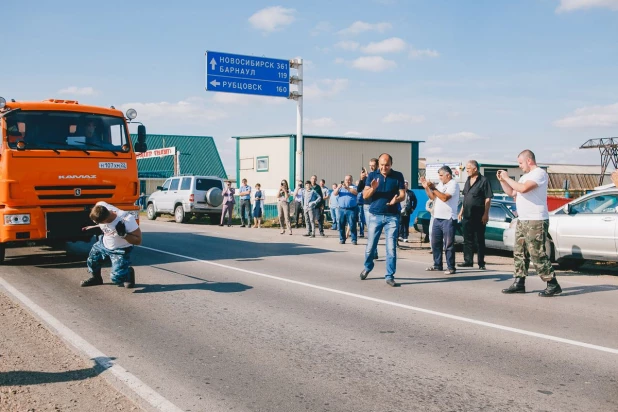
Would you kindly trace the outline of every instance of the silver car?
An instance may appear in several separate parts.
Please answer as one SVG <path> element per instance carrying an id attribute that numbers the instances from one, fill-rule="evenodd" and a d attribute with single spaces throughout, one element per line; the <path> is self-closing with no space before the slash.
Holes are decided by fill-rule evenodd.
<path id="1" fill-rule="evenodd" d="M 576 268 L 582 265 L 585 260 L 610 261 L 618 261 L 618 251 L 617 246 L 618 236 L 618 188 L 613 188 L 595 191 L 576 199 L 550 214 L 549 234 L 552 260 L 557 261 L 562 268 Z"/>
<path id="2" fill-rule="evenodd" d="M 147 201 L 147 218 L 153 220 L 162 214 L 173 214 L 176 222 L 185 223 L 195 214 L 208 214 L 212 222 L 220 223 L 223 198 L 222 194 L 223 180 L 215 176 L 180 176 L 167 179 L 162 186 L 157 187 L 157 191 L 151 194 Z"/>
<path id="3" fill-rule="evenodd" d="M 552 262 L 557 262 L 560 269 L 578 269 L 586 260 L 607 261 L 618 261 L 618 188 L 611 187 L 589 193 L 577 199 L 550 213 L 548 237 L 546 245 L 546 250 Z M 515 230 L 514 226 L 504 233 L 504 244 L 514 244 Z"/>

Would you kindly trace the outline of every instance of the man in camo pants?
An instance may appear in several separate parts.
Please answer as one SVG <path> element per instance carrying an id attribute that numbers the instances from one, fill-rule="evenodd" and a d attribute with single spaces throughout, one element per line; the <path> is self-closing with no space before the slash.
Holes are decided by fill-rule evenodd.
<path id="1" fill-rule="evenodd" d="M 518 155 L 519 168 L 525 173 L 517 182 L 510 178 L 505 170 L 497 171 L 497 177 L 505 193 L 511 197 L 515 197 L 518 215 L 516 230 L 514 250 L 515 282 L 508 288 L 501 291 L 506 294 L 525 293 L 525 279 L 528 273 L 530 261 L 533 263 L 539 276 L 547 283 L 546 289 L 538 294 L 543 297 L 550 297 L 563 292 L 555 276 L 554 270 L 546 251 L 545 246 L 548 235 L 549 221 L 547 202 L 548 175 L 543 169 L 537 166 L 534 153 L 529 150 L 524 150 Z"/>

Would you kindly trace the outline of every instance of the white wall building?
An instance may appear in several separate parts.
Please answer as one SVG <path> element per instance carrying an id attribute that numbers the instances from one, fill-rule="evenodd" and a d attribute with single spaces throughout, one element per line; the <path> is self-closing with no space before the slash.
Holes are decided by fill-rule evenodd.
<path id="1" fill-rule="evenodd" d="M 325 179 L 328 187 L 343 180 L 346 174 L 352 174 L 356 181 L 359 177 L 362 167 L 368 168 L 368 163 L 371 158 L 376 158 L 382 153 L 389 153 L 393 158 L 393 169 L 401 172 L 414 189 L 418 178 L 419 141 L 309 135 L 305 135 L 302 151 L 304 169 L 301 174 L 304 182 L 315 174 L 320 179 Z M 295 188 L 296 150 L 296 134 L 282 135 L 250 136 L 236 136 L 237 168 L 236 176 L 239 183 L 245 177 L 251 186 L 259 182 L 269 195 L 278 189 L 282 179 L 287 180 L 291 188 Z"/>

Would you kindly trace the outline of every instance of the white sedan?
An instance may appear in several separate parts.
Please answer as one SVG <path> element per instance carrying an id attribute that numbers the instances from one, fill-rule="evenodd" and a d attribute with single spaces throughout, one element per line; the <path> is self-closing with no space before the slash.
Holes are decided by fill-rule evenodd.
<path id="1" fill-rule="evenodd" d="M 546 245 L 546 250 L 552 262 L 557 262 L 561 269 L 575 269 L 582 265 L 586 260 L 607 261 L 618 261 L 618 188 L 612 187 L 595 191 L 576 199 L 560 208 L 550 213 L 549 235 Z M 515 225 L 504 232 L 504 244 L 509 245 L 514 245 Z"/>

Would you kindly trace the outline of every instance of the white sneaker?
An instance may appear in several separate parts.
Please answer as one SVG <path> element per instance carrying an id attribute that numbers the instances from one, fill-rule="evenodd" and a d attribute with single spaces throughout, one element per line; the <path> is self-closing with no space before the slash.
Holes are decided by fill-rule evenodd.
<path id="1" fill-rule="evenodd" d="M 401 237 L 398 238 L 399 241 L 403 241 L 404 239 Z"/>
<path id="2" fill-rule="evenodd" d="M 408 243 L 409 242 L 407 238 L 405 238 L 404 237 L 403 242 Z"/>

